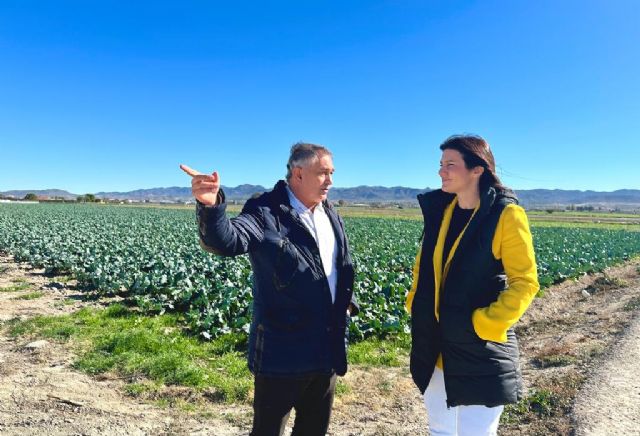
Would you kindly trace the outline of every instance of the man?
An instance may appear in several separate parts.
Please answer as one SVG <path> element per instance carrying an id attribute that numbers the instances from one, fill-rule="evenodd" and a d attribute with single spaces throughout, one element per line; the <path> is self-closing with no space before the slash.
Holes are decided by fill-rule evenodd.
<path id="1" fill-rule="evenodd" d="M 345 340 L 349 314 L 355 315 L 358 309 L 352 294 L 354 271 L 342 220 L 326 200 L 334 170 L 331 152 L 326 148 L 315 144 L 297 143 L 292 148 L 287 167 L 286 181 L 280 180 L 271 191 L 247 201 L 241 213 L 233 219 L 226 218 L 224 197 L 218 172 L 206 176 L 181 164 L 182 169 L 192 177 L 192 192 L 197 201 L 197 213 L 201 245 L 207 250 L 227 257 L 248 253 L 253 271 L 253 314 L 249 337 L 248 365 L 255 377 L 254 416 L 252 435 L 282 435 L 291 410 L 295 407 L 296 417 L 292 435 L 323 435 L 327 432 L 335 389 L 336 375 L 344 375 L 347 369 Z"/>

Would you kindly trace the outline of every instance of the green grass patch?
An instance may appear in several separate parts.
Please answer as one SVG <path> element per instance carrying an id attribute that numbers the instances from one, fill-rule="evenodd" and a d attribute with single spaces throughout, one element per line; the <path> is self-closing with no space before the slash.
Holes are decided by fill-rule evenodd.
<path id="1" fill-rule="evenodd" d="M 547 216 L 574 217 L 587 217 L 600 219 L 607 218 L 627 218 L 640 219 L 640 215 L 636 213 L 609 212 L 607 211 L 585 211 L 563 210 L 553 210 L 550 214 L 548 211 L 536 210 L 528 210 L 526 215 L 533 216 Z"/>
<path id="2" fill-rule="evenodd" d="M 577 362 L 578 358 L 576 357 L 574 349 L 571 344 L 559 342 L 551 342 L 543 346 L 532 359 L 532 363 L 539 368 L 560 367 L 569 365 Z"/>
<path id="3" fill-rule="evenodd" d="M 360 342 L 350 345 L 348 351 L 348 360 L 350 364 L 354 364 L 377 367 L 382 366 L 398 367 L 406 364 L 406 360 L 409 354 L 411 343 L 411 338 L 409 334 L 401 334 L 385 339 L 370 338 Z"/>
<path id="4" fill-rule="evenodd" d="M 75 304 L 75 300 L 70 298 L 67 298 L 63 300 L 55 303 L 54 302 L 54 307 L 59 308 L 65 307 L 66 306 L 70 306 Z"/>
<path id="5" fill-rule="evenodd" d="M 162 386 L 161 384 L 150 382 L 143 382 L 139 383 L 130 383 L 124 386 L 124 390 L 126 395 L 133 397 L 140 397 L 147 396 L 151 394 L 157 394 L 161 390 Z"/>
<path id="6" fill-rule="evenodd" d="M 351 393 L 352 391 L 351 387 L 340 378 L 338 378 L 336 384 L 335 395 L 338 397 Z"/>
<path id="7" fill-rule="evenodd" d="M 501 417 L 501 423 L 514 423 L 529 415 L 533 415 L 539 418 L 552 416 L 554 414 L 559 402 L 559 400 L 553 392 L 545 389 L 533 390 L 530 395 L 520 401 L 516 404 L 512 404 L 506 405 L 503 413 Z"/>
<path id="8" fill-rule="evenodd" d="M 12 285 L 0 287 L 0 292 L 17 292 L 26 290 L 30 289 L 31 285 L 29 283 L 25 283 L 19 282 L 21 283 L 16 283 Z"/>
<path id="9" fill-rule="evenodd" d="M 383 378 L 378 382 L 377 387 L 379 392 L 383 395 L 389 395 L 394 390 L 395 386 L 394 381 L 387 378 Z"/>
<path id="10" fill-rule="evenodd" d="M 580 357 L 583 359 L 590 359 L 597 358 L 604 354 L 608 349 L 602 344 L 593 344 L 582 350 L 581 349 Z"/>
<path id="11" fill-rule="evenodd" d="M 68 343 L 77 351 L 78 358 L 73 366 L 87 373 L 96 375 L 109 372 L 132 381 L 124 389 L 128 395 L 155 399 L 170 405 L 172 400 L 162 399 L 158 391 L 164 385 L 185 386 L 206 393 L 207 398 L 221 402 L 247 401 L 254 381 L 247 368 L 245 359 L 246 337 L 230 333 L 207 343 L 184 332 L 180 323 L 180 315 L 172 314 L 150 317 L 119 304 L 114 304 L 103 310 L 84 308 L 72 314 L 61 316 L 36 317 L 25 321 L 13 320 L 8 323 L 10 335 L 45 338 Z M 410 348 L 410 335 L 403 334 L 383 340 L 371 338 L 349 346 L 349 363 L 366 366 L 385 366 L 398 367 L 406 364 Z M 337 390 L 340 395 L 349 393 L 351 388 L 339 380 Z"/>
<path id="12" fill-rule="evenodd" d="M 623 306 L 623 310 L 626 311 L 634 311 L 640 309 L 640 297 L 634 297 Z"/>
<path id="13" fill-rule="evenodd" d="M 557 377 L 552 377 L 538 381 L 537 386 L 531 390 L 527 396 L 515 404 L 506 405 L 500 421 L 503 425 L 529 423 L 533 424 L 532 430 L 538 427 L 538 431 L 534 431 L 530 434 L 565 434 L 564 430 L 560 432 L 556 429 L 551 431 L 557 423 L 557 418 L 565 416 L 571 412 L 573 402 L 578 391 L 584 380 L 584 376 L 572 371 Z M 540 431 L 543 427 L 547 430 Z"/>
<path id="14" fill-rule="evenodd" d="M 551 355 L 541 356 L 533 359 L 533 362 L 537 367 L 542 368 L 557 367 L 566 366 L 577 362 L 577 357 L 570 355 L 560 355 Z"/>
<path id="15" fill-rule="evenodd" d="M 530 223 L 531 227 L 550 227 L 573 228 L 587 228 L 598 229 L 615 230 L 636 231 L 640 231 L 640 225 L 631 223 L 622 223 L 600 222 L 582 222 L 560 221 L 531 219 Z"/>
<path id="16" fill-rule="evenodd" d="M 211 342 L 205 342 L 188 335 L 180 328 L 178 315 L 144 316 L 120 304 L 113 304 L 103 311 L 85 308 L 71 315 L 52 317 L 38 317 L 24 321 L 13 321 L 9 332 L 14 336 L 28 335 L 64 341 L 71 340 L 72 345 L 77 348 L 79 357 L 73 366 L 92 375 L 110 372 L 138 381 L 142 378 L 162 384 L 184 386 L 210 392 L 209 396 L 223 402 L 246 401 L 252 384 L 252 378 L 246 366 L 245 357 L 239 349 L 244 349 L 243 339 L 235 335 L 227 335 Z M 131 395 L 142 394 L 144 384 L 135 383 L 126 388 Z"/>
<path id="17" fill-rule="evenodd" d="M 21 296 L 15 297 L 15 299 L 22 300 L 32 300 L 40 298 L 45 295 L 44 294 L 43 292 L 36 291 L 38 292 L 33 292 L 22 295 Z"/>

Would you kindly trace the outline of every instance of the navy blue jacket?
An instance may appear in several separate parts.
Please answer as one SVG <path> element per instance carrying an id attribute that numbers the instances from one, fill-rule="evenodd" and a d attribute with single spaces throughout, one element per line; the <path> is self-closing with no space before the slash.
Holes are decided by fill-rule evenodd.
<path id="1" fill-rule="evenodd" d="M 255 375 L 288 376 L 334 372 L 343 376 L 347 370 L 346 347 L 347 309 L 350 303 L 357 309 L 353 295 L 354 270 L 342 221 L 327 201 L 323 205 L 336 235 L 337 247 L 336 266 L 338 275 L 335 302 L 332 302 L 328 281 L 323 269 L 319 249 L 315 240 L 290 204 L 285 182 L 279 181 L 273 190 L 247 201 L 240 215 L 230 219 L 225 215 L 226 206 L 222 192 L 217 206 L 198 206 L 197 211 L 201 245 L 207 250 L 223 256 L 233 256 L 248 253 L 253 272 L 253 309 L 249 338 L 248 367 Z"/>

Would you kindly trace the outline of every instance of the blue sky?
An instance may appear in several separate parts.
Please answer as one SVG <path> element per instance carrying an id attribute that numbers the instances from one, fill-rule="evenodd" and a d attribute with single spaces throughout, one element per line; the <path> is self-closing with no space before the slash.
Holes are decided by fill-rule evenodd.
<path id="1" fill-rule="evenodd" d="M 475 133 L 484 136 L 492 146 L 504 182 L 517 189 L 548 188 L 592 190 L 640 189 L 640 134 L 640 3 L 635 0 L 583 1 L 409 1 L 137 2 L 3 0 L 0 4 L 0 190 L 58 188 L 77 193 L 188 185 L 190 180 L 177 167 L 182 162 L 202 171 L 219 171 L 223 185 L 260 184 L 268 187 L 283 176 L 290 145 L 299 140 L 324 144 L 334 151 L 335 186 L 379 185 L 438 188 L 439 144 L 452 133 Z"/>

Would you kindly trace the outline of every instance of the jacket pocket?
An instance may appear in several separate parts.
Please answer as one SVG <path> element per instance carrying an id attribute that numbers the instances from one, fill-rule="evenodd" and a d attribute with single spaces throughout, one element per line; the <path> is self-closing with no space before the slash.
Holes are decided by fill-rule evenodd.
<path id="1" fill-rule="evenodd" d="M 290 286 L 302 264 L 303 260 L 296 248 L 286 236 L 283 236 L 276 232 L 265 232 L 265 239 L 264 241 L 266 253 L 273 265 L 272 280 L 275 289 L 280 290 L 284 289 Z"/>
<path id="2" fill-rule="evenodd" d="M 277 289 L 283 289 L 289 286 L 294 279 L 300 262 L 300 259 L 295 248 L 285 236 L 279 242 L 273 277 L 273 283 Z"/>
<path id="3" fill-rule="evenodd" d="M 514 372 L 516 368 L 516 364 L 513 355 L 514 351 L 509 345 L 490 341 L 479 340 L 476 342 L 447 342 L 443 343 L 443 355 L 445 370 L 449 375 L 464 376 L 492 376 Z"/>
<path id="4" fill-rule="evenodd" d="M 472 311 L 465 306 L 451 306 L 447 305 L 440 308 L 440 324 L 442 331 L 442 335 L 445 341 L 459 343 L 475 343 L 484 341 L 476 334 L 472 321 Z"/>

